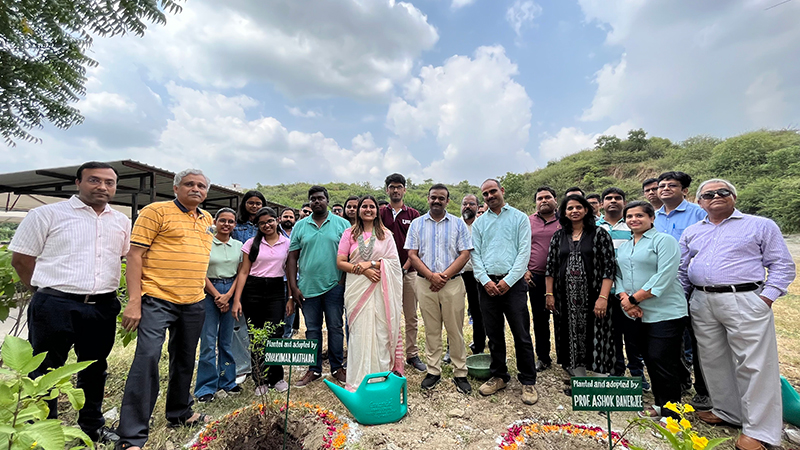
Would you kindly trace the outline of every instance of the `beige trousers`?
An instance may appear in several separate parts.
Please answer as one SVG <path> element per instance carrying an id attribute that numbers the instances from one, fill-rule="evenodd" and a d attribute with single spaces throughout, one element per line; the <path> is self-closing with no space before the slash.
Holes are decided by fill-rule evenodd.
<path id="1" fill-rule="evenodd" d="M 714 407 L 714 414 L 726 421 L 737 425 L 741 424 L 745 435 L 772 445 L 780 445 L 782 428 L 782 402 L 777 345 L 773 312 L 759 296 L 756 291 L 732 293 L 708 293 L 696 290 L 692 295 L 690 302 L 691 319 L 697 340 L 701 366 Z"/>
<path id="2" fill-rule="evenodd" d="M 434 375 L 441 375 L 441 365 L 443 353 L 442 336 L 442 323 L 446 329 L 450 347 L 450 354 L 454 368 L 454 377 L 466 377 L 467 373 L 466 362 L 466 348 L 463 336 L 463 330 L 466 290 L 461 276 L 448 281 L 440 291 L 434 293 L 430 289 L 430 282 L 425 279 L 415 275 L 417 293 L 421 313 L 425 327 L 426 347 L 426 355 L 428 367 L 428 373 Z"/>
<path id="3" fill-rule="evenodd" d="M 404 274 L 403 281 L 403 313 L 405 328 L 405 343 L 406 359 L 418 356 L 417 336 L 418 334 L 418 317 L 417 312 L 418 300 L 415 292 L 417 275 L 415 271 Z"/>

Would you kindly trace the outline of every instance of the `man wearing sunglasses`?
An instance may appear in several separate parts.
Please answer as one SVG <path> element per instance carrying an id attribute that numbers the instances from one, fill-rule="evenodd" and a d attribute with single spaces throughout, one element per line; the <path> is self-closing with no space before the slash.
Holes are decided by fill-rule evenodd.
<path id="1" fill-rule="evenodd" d="M 710 424 L 729 423 L 743 427 L 736 444 L 736 449 L 747 450 L 765 449 L 764 443 L 777 446 L 781 443 L 782 415 L 780 379 L 774 317 L 771 305 L 779 297 L 785 294 L 796 273 L 794 263 L 777 225 L 770 219 L 742 213 L 735 208 L 737 190 L 729 181 L 713 178 L 703 183 L 698 190 L 700 204 L 708 214 L 703 220 L 687 228 L 680 241 L 682 257 L 679 269 L 679 278 L 687 294 L 691 293 L 690 312 L 701 358 L 701 363 L 714 407 L 711 411 L 698 411 L 698 418 Z"/>

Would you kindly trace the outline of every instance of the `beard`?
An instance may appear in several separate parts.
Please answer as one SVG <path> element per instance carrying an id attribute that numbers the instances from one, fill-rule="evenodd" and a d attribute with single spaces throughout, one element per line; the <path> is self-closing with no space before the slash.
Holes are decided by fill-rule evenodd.
<path id="1" fill-rule="evenodd" d="M 294 224 L 293 222 L 289 220 L 284 220 L 286 221 L 281 222 L 281 226 L 285 229 L 290 229 L 292 228 Z"/>
<path id="2" fill-rule="evenodd" d="M 465 209 L 467 210 L 462 211 L 462 218 L 465 220 L 469 220 L 475 217 L 476 213 L 473 210 L 469 209 Z"/>

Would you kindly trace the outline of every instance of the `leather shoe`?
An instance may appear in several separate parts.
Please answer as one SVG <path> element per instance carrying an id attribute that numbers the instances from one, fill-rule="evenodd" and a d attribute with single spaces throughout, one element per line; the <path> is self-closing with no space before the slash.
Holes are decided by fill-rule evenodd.
<path id="1" fill-rule="evenodd" d="M 743 434 L 741 434 L 737 440 L 735 446 L 736 450 L 766 450 L 766 447 L 759 441 Z"/>
<path id="2" fill-rule="evenodd" d="M 725 423 L 723 419 L 714 414 L 712 411 L 708 410 L 709 411 L 697 411 L 696 413 L 699 419 L 706 423 L 711 425 L 715 425 Z"/>

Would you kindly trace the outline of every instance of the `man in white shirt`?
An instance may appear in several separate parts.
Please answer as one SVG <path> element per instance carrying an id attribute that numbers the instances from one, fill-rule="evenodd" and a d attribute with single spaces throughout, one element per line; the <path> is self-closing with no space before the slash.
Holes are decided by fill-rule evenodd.
<path id="1" fill-rule="evenodd" d="M 113 441 L 119 438 L 107 429 L 101 412 L 106 376 L 107 358 L 114 344 L 117 316 L 121 307 L 116 295 L 121 273 L 121 257 L 128 253 L 131 223 L 125 215 L 108 207 L 115 194 L 118 175 L 111 165 L 98 162 L 87 162 L 78 169 L 75 182 L 79 193 L 67 201 L 39 207 L 30 211 L 17 230 L 9 248 L 12 252 L 12 264 L 24 284 L 34 292 L 29 309 L 29 338 L 35 354 L 47 352 L 47 356 L 40 367 L 31 373 L 31 377 L 38 377 L 64 364 L 73 345 L 78 361 L 96 360 L 89 367 L 78 373 L 76 386 L 85 392 L 85 405 L 79 412 L 78 425 L 94 442 Z M 49 400 L 49 418 L 57 418 L 57 400 Z"/>

